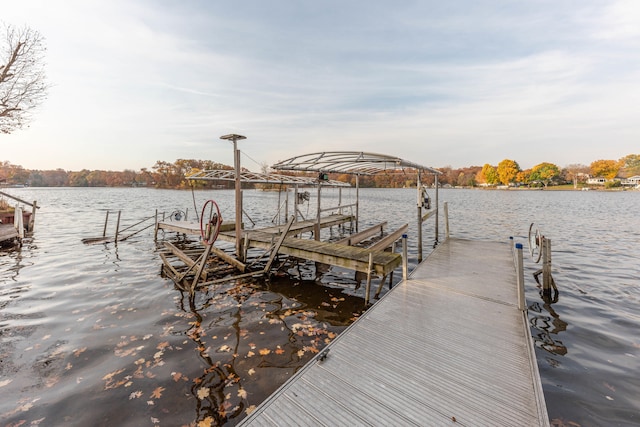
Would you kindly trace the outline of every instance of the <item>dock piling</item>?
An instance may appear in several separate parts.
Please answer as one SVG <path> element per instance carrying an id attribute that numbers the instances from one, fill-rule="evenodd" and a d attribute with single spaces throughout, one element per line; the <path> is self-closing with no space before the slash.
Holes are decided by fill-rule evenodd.
<path id="1" fill-rule="evenodd" d="M 523 245 L 520 243 L 516 243 L 515 245 L 516 255 L 515 253 L 516 269 L 516 276 L 518 299 L 518 308 L 522 311 L 526 310 L 525 294 L 524 285 L 524 278 L 523 255 Z"/>
<path id="2" fill-rule="evenodd" d="M 407 280 L 408 278 L 408 250 L 407 239 L 407 235 L 406 233 L 402 235 L 402 264 L 403 276 L 403 280 Z"/>

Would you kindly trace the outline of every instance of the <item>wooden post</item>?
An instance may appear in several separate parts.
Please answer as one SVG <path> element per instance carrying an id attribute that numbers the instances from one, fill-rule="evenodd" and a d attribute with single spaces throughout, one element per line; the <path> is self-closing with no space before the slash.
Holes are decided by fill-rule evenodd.
<path id="1" fill-rule="evenodd" d="M 373 264 L 373 254 L 371 251 L 369 254 L 368 267 L 367 276 L 367 280 L 365 290 L 365 306 L 367 306 L 369 302 L 369 297 L 371 285 L 371 279 Z"/>
<path id="2" fill-rule="evenodd" d="M 449 224 L 448 207 L 448 202 L 444 202 L 443 207 L 444 207 L 444 211 L 445 231 L 445 239 L 448 240 L 450 236 Z"/>
<path id="3" fill-rule="evenodd" d="M 236 166 L 235 175 L 235 195 L 236 201 L 235 224 L 236 248 L 236 256 L 243 262 L 244 258 L 242 250 L 242 222 L 243 200 L 240 175 L 240 151 L 236 149 L 235 152 L 235 162 Z M 234 148 L 235 150 L 236 141 L 234 138 Z"/>
<path id="4" fill-rule="evenodd" d="M 417 256 L 419 264 L 422 260 L 423 248 L 422 227 L 423 229 L 422 210 L 421 208 L 422 204 L 422 188 L 420 171 L 418 169 L 417 182 L 417 219 L 418 217 L 417 226 L 418 253 Z"/>
<path id="5" fill-rule="evenodd" d="M 317 214 L 316 223 L 314 227 L 314 240 L 318 241 L 320 240 L 321 220 L 321 182 L 322 181 L 318 180 L 317 199 Z"/>
<path id="6" fill-rule="evenodd" d="M 516 243 L 515 247 L 516 249 L 516 266 L 517 282 L 516 280 L 517 287 L 518 303 L 518 307 L 521 311 L 525 311 L 526 307 L 525 298 L 524 282 L 523 251 L 523 245 L 520 243 Z"/>
<path id="7" fill-rule="evenodd" d="M 402 237 L 402 264 L 403 276 L 403 280 L 407 280 L 408 278 L 408 257 L 407 238 L 407 234 L 403 234 Z"/>
<path id="8" fill-rule="evenodd" d="M 356 212 L 355 231 L 358 232 L 359 218 L 359 176 L 360 175 L 356 174 L 356 204 L 355 202 Z"/>
<path id="9" fill-rule="evenodd" d="M 233 141 L 235 178 L 235 234 L 236 256 L 243 262 L 242 241 L 242 203 L 241 180 L 240 152 L 237 147 L 237 141 L 240 140 L 246 139 L 245 136 L 234 134 L 220 136 L 220 139 L 229 140 Z"/>
<path id="10" fill-rule="evenodd" d="M 115 237 L 114 241 L 117 242 L 118 238 L 120 221 L 121 215 L 121 211 L 118 211 L 117 221 L 116 226 Z"/>
<path id="11" fill-rule="evenodd" d="M 273 248 L 268 261 L 265 267 L 264 272 L 266 274 L 268 273 L 275 258 L 282 244 L 286 238 L 289 231 L 294 221 L 294 216 L 292 216 L 287 223 L 282 232 L 276 244 Z"/>
<path id="12" fill-rule="evenodd" d="M 155 224 L 154 237 L 154 241 L 157 241 L 157 236 L 159 227 L 158 218 L 158 211 L 156 207 L 155 212 Z"/>
<path id="13" fill-rule="evenodd" d="M 438 175 L 436 174 L 434 175 L 435 193 L 435 207 L 436 211 L 435 218 L 435 243 L 436 245 L 439 241 L 439 188 Z"/>
<path id="14" fill-rule="evenodd" d="M 103 236 L 101 237 L 106 237 L 107 224 L 108 222 L 109 212 L 107 209 L 106 215 L 104 227 L 103 232 Z"/>
<path id="15" fill-rule="evenodd" d="M 30 232 L 34 232 L 35 222 L 35 218 L 38 207 L 37 205 L 37 201 L 34 200 L 32 206 L 32 212 L 31 216 L 29 220 L 28 228 Z"/>

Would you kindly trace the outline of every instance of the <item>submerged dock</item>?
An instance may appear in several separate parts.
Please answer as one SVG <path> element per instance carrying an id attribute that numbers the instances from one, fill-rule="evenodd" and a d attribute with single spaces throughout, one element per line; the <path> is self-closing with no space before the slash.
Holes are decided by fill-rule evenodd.
<path id="1" fill-rule="evenodd" d="M 517 279 L 510 244 L 447 239 L 403 281 L 394 288 L 243 421 L 242 426 L 434 425 L 549 426 L 549 422 L 526 312 L 518 307 Z"/>

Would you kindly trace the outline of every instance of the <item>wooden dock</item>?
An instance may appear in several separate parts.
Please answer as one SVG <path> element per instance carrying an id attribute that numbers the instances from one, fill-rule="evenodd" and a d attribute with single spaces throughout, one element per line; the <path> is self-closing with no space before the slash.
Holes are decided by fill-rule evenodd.
<path id="1" fill-rule="evenodd" d="M 0 244 L 7 242 L 13 242 L 19 240 L 19 235 L 18 231 L 13 224 L 0 224 Z"/>
<path id="2" fill-rule="evenodd" d="M 526 311 L 518 309 L 517 279 L 510 244 L 447 239 L 402 282 L 394 288 L 243 421 L 242 426 L 352 426 L 363 425 L 488 426 L 549 426 L 549 422 Z"/>

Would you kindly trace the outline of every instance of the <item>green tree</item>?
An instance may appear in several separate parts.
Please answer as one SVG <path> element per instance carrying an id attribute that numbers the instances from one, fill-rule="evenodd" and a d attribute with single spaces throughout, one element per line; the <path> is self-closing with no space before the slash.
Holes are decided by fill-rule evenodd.
<path id="1" fill-rule="evenodd" d="M 494 166 L 486 163 L 478 173 L 476 177 L 477 182 L 486 184 L 490 185 L 494 185 L 498 183 L 498 175 Z"/>
<path id="2" fill-rule="evenodd" d="M 499 183 L 500 181 L 503 185 L 507 185 L 510 183 L 515 182 L 516 176 L 521 170 L 517 162 L 509 159 L 505 159 L 499 163 L 496 171 L 498 175 Z"/>
<path id="3" fill-rule="evenodd" d="M 612 179 L 616 177 L 621 167 L 621 163 L 617 161 L 613 160 L 596 160 L 590 164 L 591 174 L 596 177 L 603 177 L 607 179 Z"/>
<path id="4" fill-rule="evenodd" d="M 557 165 L 550 163 L 544 162 L 537 165 L 532 168 L 531 173 L 529 177 L 529 181 L 539 181 L 543 183 L 545 187 L 549 185 L 552 181 L 558 179 L 560 175 L 560 170 Z"/>
<path id="5" fill-rule="evenodd" d="M 624 177 L 629 177 L 637 175 L 640 175 L 640 154 L 630 154 L 620 159 L 622 171 Z"/>

